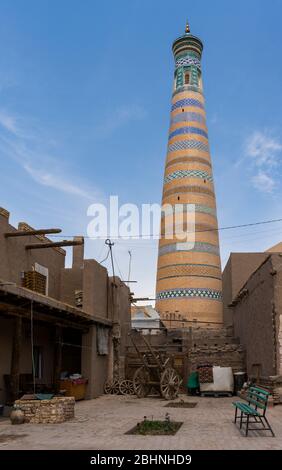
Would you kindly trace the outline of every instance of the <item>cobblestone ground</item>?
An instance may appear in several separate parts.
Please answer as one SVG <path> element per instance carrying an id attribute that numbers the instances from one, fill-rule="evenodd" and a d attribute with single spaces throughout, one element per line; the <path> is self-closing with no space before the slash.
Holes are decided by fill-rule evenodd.
<path id="1" fill-rule="evenodd" d="M 86 449 L 91 450 L 122 449 L 171 450 L 224 449 L 282 449 L 282 406 L 277 406 L 268 410 L 269 420 L 277 437 L 271 438 L 269 432 L 250 432 L 250 436 L 246 438 L 233 423 L 234 410 L 232 404 L 233 398 L 217 398 L 179 397 L 186 401 L 197 402 L 197 407 L 185 409 L 164 407 L 168 403 L 159 398 L 138 399 L 134 397 L 118 396 L 103 396 L 94 400 L 78 402 L 75 409 L 75 419 L 62 424 L 52 425 L 11 425 L 9 420 L 0 420 L 0 449 Z M 172 420 L 183 421 L 183 425 L 175 436 L 144 436 L 126 435 L 124 434 L 138 423 L 146 415 L 149 420 L 152 416 L 156 419 L 163 419 L 168 411 Z"/>

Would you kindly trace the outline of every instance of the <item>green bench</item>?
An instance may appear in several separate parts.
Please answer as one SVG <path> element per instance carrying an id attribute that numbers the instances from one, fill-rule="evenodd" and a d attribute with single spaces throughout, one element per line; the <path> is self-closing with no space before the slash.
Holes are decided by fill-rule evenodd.
<path id="1" fill-rule="evenodd" d="M 266 412 L 268 400 L 270 393 L 260 388 L 254 386 L 249 388 L 247 394 L 246 398 L 246 402 L 236 401 L 238 402 L 233 402 L 233 406 L 235 406 L 235 419 L 234 421 L 236 425 L 238 419 L 240 422 L 240 430 L 245 423 L 246 425 L 246 431 L 245 435 L 248 436 L 248 432 L 251 430 L 259 431 L 264 430 L 264 431 L 269 430 L 274 438 L 275 435 L 266 417 Z M 261 424 L 261 427 L 255 427 L 251 428 L 249 425 L 252 423 Z M 241 412 L 240 416 L 237 414 Z"/>

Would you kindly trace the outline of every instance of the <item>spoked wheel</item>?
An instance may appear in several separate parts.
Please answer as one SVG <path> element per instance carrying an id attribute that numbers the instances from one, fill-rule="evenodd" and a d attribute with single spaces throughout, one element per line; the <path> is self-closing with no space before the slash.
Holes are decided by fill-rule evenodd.
<path id="1" fill-rule="evenodd" d="M 182 382 L 182 380 L 178 374 L 174 369 L 169 367 L 165 369 L 161 376 L 160 385 L 160 390 L 162 397 L 166 399 L 166 400 L 170 400 L 176 398 L 178 395 L 180 386 Z"/>
<path id="2" fill-rule="evenodd" d="M 112 390 L 112 394 L 118 395 L 119 393 L 120 395 L 120 386 L 119 388 L 120 383 L 119 380 L 115 379 L 113 382 Z"/>
<path id="3" fill-rule="evenodd" d="M 104 385 L 104 393 L 107 394 L 111 394 L 112 392 L 113 382 L 111 381 L 106 381 Z"/>
<path id="4" fill-rule="evenodd" d="M 122 380 L 119 385 L 119 390 L 122 395 L 132 395 L 135 393 L 134 390 L 133 382 L 130 380 Z"/>
<path id="5" fill-rule="evenodd" d="M 141 367 L 137 369 L 135 373 L 133 378 L 133 382 L 134 392 L 138 398 L 143 398 L 147 396 L 149 394 L 151 387 L 149 384 L 150 377 L 148 372 L 146 368 L 142 365 Z"/>
<path id="6" fill-rule="evenodd" d="M 116 380 L 111 381 L 111 380 L 106 381 L 104 385 L 104 393 L 107 394 L 119 394 L 119 381 L 115 379 Z"/>

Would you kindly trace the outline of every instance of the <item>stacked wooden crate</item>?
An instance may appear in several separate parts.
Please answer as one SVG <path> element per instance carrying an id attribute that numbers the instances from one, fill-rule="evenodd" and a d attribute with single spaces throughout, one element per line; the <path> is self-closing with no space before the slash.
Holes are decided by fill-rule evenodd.
<path id="1" fill-rule="evenodd" d="M 26 288 L 34 291 L 44 295 L 46 294 L 46 276 L 43 275 L 36 271 L 27 271 L 26 273 L 25 271 L 22 280 L 22 286 Z"/>

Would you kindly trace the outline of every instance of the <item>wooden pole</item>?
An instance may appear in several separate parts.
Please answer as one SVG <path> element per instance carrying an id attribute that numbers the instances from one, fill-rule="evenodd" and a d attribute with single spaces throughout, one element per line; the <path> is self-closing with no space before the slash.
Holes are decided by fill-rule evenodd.
<path id="1" fill-rule="evenodd" d="M 55 393 L 58 393 L 60 389 L 60 375 L 62 371 L 62 344 L 63 338 L 62 331 L 62 327 L 56 325 L 55 330 L 55 339 L 54 366 L 54 374 L 53 378 Z"/>
<path id="2" fill-rule="evenodd" d="M 31 249 L 38 249 L 49 248 L 67 246 L 72 246 L 81 245 L 85 242 L 81 241 L 70 241 L 62 240 L 64 241 L 57 242 L 53 242 L 39 243 L 29 244 L 25 246 L 25 248 L 26 250 Z"/>
<path id="3" fill-rule="evenodd" d="M 50 228 L 52 229 L 47 229 L 29 230 L 31 231 L 24 230 L 12 232 L 7 232 L 4 234 L 5 238 L 18 237 L 28 236 L 35 235 L 39 235 L 54 234 L 61 233 L 62 230 L 57 228 Z"/>
<path id="4" fill-rule="evenodd" d="M 14 321 L 14 331 L 12 347 L 11 370 L 11 398 L 12 402 L 19 398 L 20 374 L 20 355 L 21 351 L 22 331 L 22 316 L 17 316 Z"/>
<path id="5" fill-rule="evenodd" d="M 150 344 L 146 339 L 144 335 L 141 335 L 142 338 L 144 343 L 145 343 L 148 348 L 150 352 L 154 358 L 159 367 L 162 367 L 162 364 L 157 355 L 154 351 Z"/>

